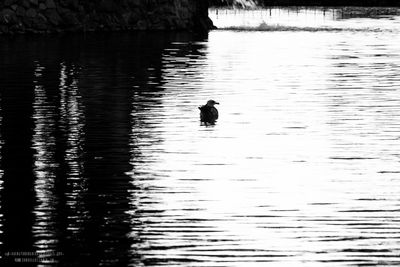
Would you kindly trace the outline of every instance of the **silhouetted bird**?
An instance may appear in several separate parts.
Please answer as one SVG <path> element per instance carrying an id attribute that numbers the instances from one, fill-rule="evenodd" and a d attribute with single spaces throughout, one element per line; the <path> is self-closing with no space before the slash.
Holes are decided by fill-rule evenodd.
<path id="1" fill-rule="evenodd" d="M 206 124 L 208 123 L 213 125 L 218 118 L 218 110 L 213 106 L 220 103 L 213 100 L 209 100 L 206 105 L 201 106 L 199 107 L 200 111 L 200 121 L 205 123 Z"/>

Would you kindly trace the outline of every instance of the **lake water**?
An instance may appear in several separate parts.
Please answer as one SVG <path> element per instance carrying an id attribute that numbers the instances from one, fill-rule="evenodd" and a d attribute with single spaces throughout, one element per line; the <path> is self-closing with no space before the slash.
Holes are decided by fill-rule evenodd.
<path id="1" fill-rule="evenodd" d="M 0 247 L 1 261 L 8 264 L 24 260 L 33 266 L 247 266 L 400 266 L 400 17 L 386 16 L 343 18 L 338 10 L 294 10 L 274 9 L 253 11 L 211 10 L 210 15 L 220 29 L 203 36 L 184 33 L 121 33 L 54 36 L 17 36 L 0 38 Z M 200 125 L 197 107 L 212 98 L 219 101 L 220 120 L 213 126 Z"/>

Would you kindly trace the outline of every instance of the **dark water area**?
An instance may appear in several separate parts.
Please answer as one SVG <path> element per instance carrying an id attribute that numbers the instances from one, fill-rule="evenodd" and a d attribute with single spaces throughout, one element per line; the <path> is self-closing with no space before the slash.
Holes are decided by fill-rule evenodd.
<path id="1" fill-rule="evenodd" d="M 136 188 L 127 172 L 131 172 L 144 159 L 135 149 L 138 136 L 132 136 L 132 128 L 140 129 L 148 123 L 146 111 L 158 107 L 162 93 L 162 53 L 174 42 L 184 42 L 177 54 L 184 55 L 201 56 L 202 45 L 193 43 L 199 40 L 189 34 L 108 34 L 35 37 L 24 36 L 2 37 L 0 45 L 0 59 L 1 177 L 0 244 L 2 261 L 9 264 L 15 260 L 13 253 L 33 252 L 47 256 L 46 260 L 50 260 L 52 255 L 65 266 L 97 266 L 109 264 L 123 266 L 141 257 L 128 252 L 132 243 L 141 243 L 140 236 L 130 236 L 131 228 L 143 226 L 129 213 L 136 208 L 130 192 Z M 27 261 L 34 261 L 37 256 L 29 255 Z"/>

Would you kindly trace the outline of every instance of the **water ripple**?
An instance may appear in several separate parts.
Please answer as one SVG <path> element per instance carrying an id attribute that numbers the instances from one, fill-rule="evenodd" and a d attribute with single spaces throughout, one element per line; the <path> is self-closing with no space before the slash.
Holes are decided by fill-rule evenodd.
<path id="1" fill-rule="evenodd" d="M 217 30 L 202 38 L 188 34 L 147 33 L 143 34 L 91 35 L 60 40 L 49 37 L 34 39 L 28 48 L 25 41 L 9 40 L 16 47 L 0 44 L 8 54 L 1 54 L 5 67 L 0 66 L 0 125 L 1 162 L 0 173 L 0 251 L 20 250 L 63 255 L 55 259 L 56 263 L 68 266 L 193 266 L 398 266 L 400 249 L 399 161 L 400 97 L 398 34 L 393 31 L 235 31 Z M 220 118 L 214 126 L 201 126 L 197 107 L 211 98 L 219 101 Z M 398 21 L 375 17 L 377 27 L 396 28 Z M 351 28 L 363 18 L 339 21 Z M 17 51 L 26 51 L 16 60 Z"/>

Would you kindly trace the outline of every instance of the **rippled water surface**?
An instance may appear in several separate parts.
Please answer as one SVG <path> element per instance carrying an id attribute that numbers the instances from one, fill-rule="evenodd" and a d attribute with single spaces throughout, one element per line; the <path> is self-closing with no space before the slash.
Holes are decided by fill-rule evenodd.
<path id="1" fill-rule="evenodd" d="M 312 13 L 318 23 L 291 25 L 284 10 L 281 25 L 267 21 L 263 12 L 210 13 L 219 29 L 204 36 L 159 33 L 145 34 L 100 34 L 36 37 L 1 37 L 0 48 L 0 208 L 0 254 L 4 263 L 25 260 L 36 266 L 166 266 L 400 266 L 400 51 L 399 18 L 394 16 L 341 19 L 326 14 Z M 213 126 L 200 125 L 197 107 L 211 98 L 219 101 L 220 120 Z M 225 24 L 243 18 L 241 25 Z M 240 31 L 227 29 L 229 25 L 242 27 Z"/>

